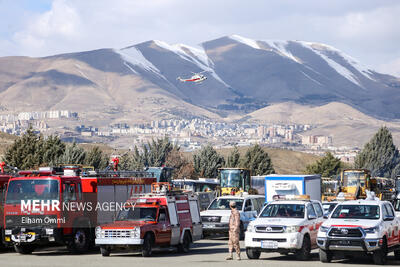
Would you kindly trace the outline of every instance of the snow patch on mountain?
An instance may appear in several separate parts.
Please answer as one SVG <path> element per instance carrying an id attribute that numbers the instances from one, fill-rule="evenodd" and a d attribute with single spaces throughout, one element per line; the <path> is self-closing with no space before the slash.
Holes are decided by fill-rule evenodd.
<path id="1" fill-rule="evenodd" d="M 263 40 L 263 42 L 264 42 L 274 50 L 279 53 L 279 54 L 289 58 L 290 59 L 298 63 L 302 64 L 302 62 L 297 58 L 289 51 L 286 48 L 287 44 L 288 46 L 288 41 L 278 40 Z"/>
<path id="2" fill-rule="evenodd" d="M 327 62 L 328 65 L 332 68 L 338 73 L 350 81 L 358 86 L 363 87 L 358 80 L 350 70 L 338 63 L 326 55 L 325 56 L 324 50 L 320 50 L 320 44 L 312 43 L 308 42 L 298 41 L 298 43 L 311 50 L 318 55 Z M 324 45 L 321 46 L 324 47 Z"/>
<path id="3" fill-rule="evenodd" d="M 257 41 L 237 35 L 230 35 L 229 38 L 238 42 L 242 43 L 255 49 L 261 49 L 257 42 Z"/>
<path id="4" fill-rule="evenodd" d="M 143 55 L 136 47 L 132 46 L 130 47 L 125 48 L 118 50 L 113 50 L 117 53 L 121 55 L 121 56 L 126 62 L 124 62 L 125 66 L 127 66 L 130 70 L 136 74 L 138 73 L 126 63 L 127 62 L 131 64 L 134 65 L 138 66 L 148 71 L 153 72 L 160 76 L 162 76 L 159 71 L 151 62 L 146 59 Z"/>

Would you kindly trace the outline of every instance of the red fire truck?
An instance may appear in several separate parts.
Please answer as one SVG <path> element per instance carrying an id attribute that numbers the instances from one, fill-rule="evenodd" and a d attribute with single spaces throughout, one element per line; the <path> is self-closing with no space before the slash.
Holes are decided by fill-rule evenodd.
<path id="1" fill-rule="evenodd" d="M 39 246 L 46 246 L 58 244 L 66 245 L 72 252 L 79 253 L 86 252 L 94 242 L 95 234 L 94 230 L 97 225 L 98 205 L 103 208 L 105 203 L 115 202 L 117 198 L 125 198 L 120 201 L 126 201 L 131 192 L 149 189 L 150 185 L 157 180 L 151 174 L 142 172 L 126 172 L 114 171 L 91 173 L 85 176 L 80 176 L 80 167 L 64 167 L 62 171 L 51 168 L 44 169 L 37 171 L 20 171 L 20 177 L 12 177 L 9 181 L 4 204 L 4 240 L 6 244 L 13 245 L 17 252 L 23 254 L 31 253 Z"/>
<path id="2" fill-rule="evenodd" d="M 114 222 L 96 227 L 96 245 L 100 245 L 101 253 L 104 256 L 109 256 L 112 250 L 128 249 L 129 250 L 140 251 L 144 257 L 150 257 L 155 247 L 167 247 L 176 246 L 180 252 L 188 252 L 192 242 L 201 238 L 202 234 L 202 227 L 199 210 L 199 204 L 197 196 L 193 194 L 185 194 L 181 192 L 166 192 L 153 190 L 153 193 L 147 194 L 137 197 L 132 198 L 118 214 Z"/>
<path id="3" fill-rule="evenodd" d="M 5 194 L 7 187 L 8 182 L 9 180 L 12 176 L 12 174 L 5 174 L 2 170 L 2 172 L 0 175 L 0 220 L 0 237 L 2 241 L 0 243 L 0 247 L 2 247 L 6 244 L 3 243 L 4 237 L 4 220 L 1 218 L 4 218 L 4 204 Z"/>

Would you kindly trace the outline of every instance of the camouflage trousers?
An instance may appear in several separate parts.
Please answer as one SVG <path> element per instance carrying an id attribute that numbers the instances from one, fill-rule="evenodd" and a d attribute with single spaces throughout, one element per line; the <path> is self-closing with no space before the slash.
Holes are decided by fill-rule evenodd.
<path id="1" fill-rule="evenodd" d="M 228 243 L 229 249 L 229 253 L 232 253 L 234 248 L 235 252 L 236 250 L 236 254 L 240 254 L 239 234 L 239 232 L 237 232 L 229 231 L 229 239 Z"/>

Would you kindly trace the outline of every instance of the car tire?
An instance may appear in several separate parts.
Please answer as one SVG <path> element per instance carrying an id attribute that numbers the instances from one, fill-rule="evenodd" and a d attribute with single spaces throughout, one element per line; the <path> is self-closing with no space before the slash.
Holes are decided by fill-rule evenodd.
<path id="1" fill-rule="evenodd" d="M 191 240 L 190 236 L 186 231 L 185 233 L 182 242 L 177 246 L 178 252 L 184 253 L 188 253 L 190 250 Z"/>
<path id="2" fill-rule="evenodd" d="M 246 254 L 249 259 L 259 259 L 261 254 L 261 252 L 256 250 L 252 248 L 246 248 Z"/>
<path id="3" fill-rule="evenodd" d="M 307 235 L 303 237 L 303 241 L 301 249 L 300 249 L 295 253 L 297 261 L 298 260 L 305 261 L 310 259 L 311 257 L 311 243 L 310 239 L 308 235 Z"/>
<path id="4" fill-rule="evenodd" d="M 373 260 L 374 264 L 379 265 L 383 265 L 386 263 L 387 259 L 387 244 L 385 239 L 384 238 L 383 243 L 381 249 L 378 250 L 373 252 Z"/>
<path id="5" fill-rule="evenodd" d="M 17 253 L 25 255 L 27 254 L 31 254 L 35 249 L 36 247 L 32 245 L 14 245 L 14 249 Z"/>
<path id="6" fill-rule="evenodd" d="M 111 250 L 105 246 L 101 246 L 100 249 L 101 255 L 105 257 L 111 256 L 110 255 Z"/>
<path id="7" fill-rule="evenodd" d="M 332 259 L 332 252 L 321 249 L 319 251 L 319 257 L 321 262 L 326 263 L 330 263 Z"/>
<path id="8" fill-rule="evenodd" d="M 145 257 L 150 257 L 152 254 L 152 249 L 154 241 L 152 236 L 150 234 L 146 234 L 142 247 L 142 256 Z"/>
<path id="9" fill-rule="evenodd" d="M 82 254 L 88 252 L 91 240 L 90 239 L 87 229 L 79 228 L 75 228 L 73 231 L 72 239 L 69 243 L 68 246 L 68 250 L 73 253 L 76 254 Z"/>

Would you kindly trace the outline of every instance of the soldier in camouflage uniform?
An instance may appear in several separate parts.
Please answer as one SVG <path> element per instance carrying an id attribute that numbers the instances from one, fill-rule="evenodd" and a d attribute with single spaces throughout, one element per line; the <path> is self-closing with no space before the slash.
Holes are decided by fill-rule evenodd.
<path id="1" fill-rule="evenodd" d="M 241 260 L 240 255 L 239 234 L 240 236 L 240 216 L 239 212 L 236 208 L 236 204 L 235 200 L 230 202 L 231 213 L 229 221 L 229 239 L 228 243 L 229 247 L 229 256 L 225 259 L 228 260 L 232 260 L 233 258 L 233 249 L 235 249 L 237 256 L 237 260 Z"/>

